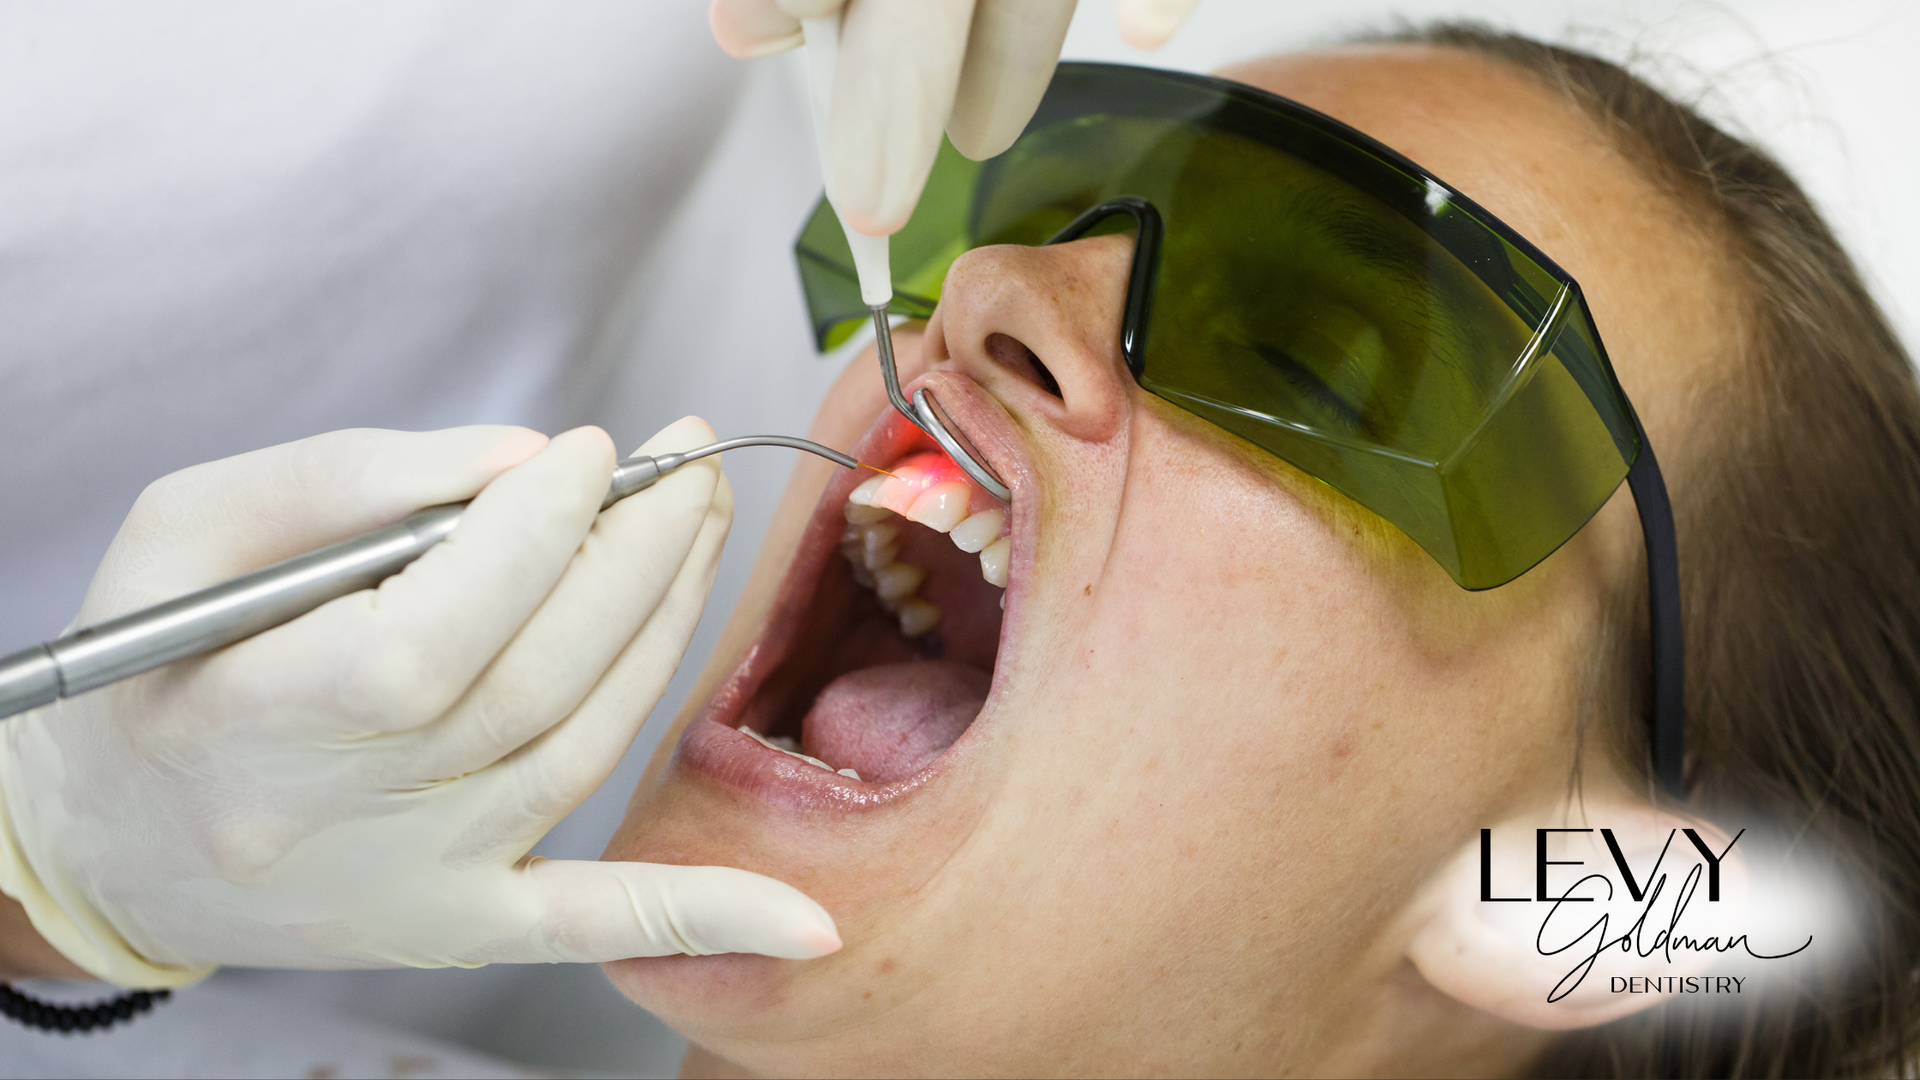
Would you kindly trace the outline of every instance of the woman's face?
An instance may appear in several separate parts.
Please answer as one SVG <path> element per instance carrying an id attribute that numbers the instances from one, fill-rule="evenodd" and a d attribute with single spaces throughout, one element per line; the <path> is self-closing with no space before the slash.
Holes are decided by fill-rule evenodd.
<path id="1" fill-rule="evenodd" d="M 1117 337 L 1132 240 L 1117 235 L 1044 249 L 982 248 L 957 261 L 925 333 L 896 336 L 905 378 L 928 388 L 1011 489 L 1005 595 L 955 543 L 999 534 L 990 517 L 951 536 L 888 515 L 896 535 L 855 531 L 881 565 L 924 569 L 856 572 L 842 545 L 849 495 L 866 477 L 805 466 L 797 474 L 755 580 L 681 725 L 637 794 L 608 858 L 745 867 L 795 884 L 834 914 L 847 947 L 810 963 L 739 955 L 631 960 L 608 966 L 621 989 L 720 1058 L 761 1073 L 969 1074 L 1368 1071 L 1467 1054 L 1482 1065 L 1523 1060 L 1537 1042 L 1496 1039 L 1426 988 L 1404 959 L 1407 908 L 1418 886 L 1483 826 L 1566 787 L 1602 601 L 1639 552 L 1632 505 L 1624 489 L 1576 540 L 1510 586 L 1467 594 L 1407 538 L 1299 472 L 1141 391 L 1122 366 Z M 1571 108 L 1490 63 L 1429 48 L 1387 48 L 1289 56 L 1228 73 L 1343 118 L 1445 177 L 1549 252 L 1585 285 L 1621 375 L 1664 455 L 1679 427 L 1669 405 L 1680 358 L 1710 353 L 1710 332 L 1669 313 L 1711 310 L 1712 298 L 1665 205 Z M 812 436 L 890 468 L 931 445 L 887 409 L 871 350 L 852 364 L 822 409 Z M 993 506 L 982 491 L 954 488 L 911 513 L 940 525 Z M 937 606 L 933 631 L 907 638 L 874 589 Z M 865 778 L 858 781 L 787 755 L 734 730 L 743 724 Z M 933 471 L 880 497 L 900 509 L 954 471 Z"/>

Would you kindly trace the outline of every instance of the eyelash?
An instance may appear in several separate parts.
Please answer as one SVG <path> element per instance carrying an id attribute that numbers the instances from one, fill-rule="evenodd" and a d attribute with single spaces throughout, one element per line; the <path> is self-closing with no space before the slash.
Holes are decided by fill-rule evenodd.
<path id="1" fill-rule="evenodd" d="M 1329 414 L 1346 433 L 1358 433 L 1366 426 L 1361 409 L 1331 387 L 1312 370 L 1282 349 L 1260 344 L 1253 344 L 1249 347 L 1271 366 L 1285 380 L 1301 391 L 1324 412 Z"/>

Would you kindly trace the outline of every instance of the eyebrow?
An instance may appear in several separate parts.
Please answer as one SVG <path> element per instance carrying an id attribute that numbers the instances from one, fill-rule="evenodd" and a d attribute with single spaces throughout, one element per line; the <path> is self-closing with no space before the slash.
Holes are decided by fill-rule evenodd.
<path id="1" fill-rule="evenodd" d="M 1423 322 L 1440 340 L 1454 345 L 1448 336 L 1460 329 L 1446 274 L 1436 272 L 1433 257 L 1436 249 L 1458 264 L 1457 256 L 1409 222 L 1405 224 L 1419 235 L 1415 238 L 1385 222 L 1404 222 L 1405 218 L 1388 207 L 1366 205 L 1364 196 L 1337 185 L 1297 192 L 1283 212 L 1296 214 L 1341 254 L 1378 271 L 1404 287 L 1427 294 L 1434 301 L 1420 309 L 1428 317 Z M 1460 367 L 1460 358 L 1443 349 L 1446 361 Z M 1461 263 L 1461 269 L 1471 276 L 1473 272 Z"/>
<path id="2" fill-rule="evenodd" d="M 1317 193 L 1301 209 L 1342 253 L 1375 267 L 1411 286 L 1430 287 L 1429 245 L 1412 243 L 1404 236 L 1381 225 L 1379 212 L 1356 205 L 1352 201 L 1327 193 Z"/>

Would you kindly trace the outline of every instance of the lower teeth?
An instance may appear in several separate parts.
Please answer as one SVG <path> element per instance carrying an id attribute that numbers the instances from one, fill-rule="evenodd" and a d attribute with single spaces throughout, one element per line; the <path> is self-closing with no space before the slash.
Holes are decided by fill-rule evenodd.
<path id="1" fill-rule="evenodd" d="M 794 740 L 788 736 L 764 736 L 745 725 L 741 725 L 738 730 L 768 748 L 806 762 L 821 769 L 857 780 L 861 780 L 859 773 L 851 768 L 835 769 L 823 761 L 800 752 Z"/>

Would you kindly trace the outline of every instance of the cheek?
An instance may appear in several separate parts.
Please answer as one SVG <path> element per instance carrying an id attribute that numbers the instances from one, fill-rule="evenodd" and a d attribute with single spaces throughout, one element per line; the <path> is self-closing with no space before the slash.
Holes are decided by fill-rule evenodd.
<path id="1" fill-rule="evenodd" d="M 1198 513 L 1133 501 L 1133 512 L 1167 523 L 1156 529 L 1123 528 L 1084 665 L 1086 691 L 1106 697 L 1128 721 L 1126 741 L 1159 750 L 1169 765 L 1194 781 L 1225 814 L 1254 813 L 1273 793 L 1265 778 L 1284 773 L 1300 798 L 1341 782 L 1389 717 L 1436 691 L 1447 670 L 1446 658 L 1429 655 L 1416 625 L 1401 617 L 1401 607 L 1371 570 L 1364 548 L 1291 499 L 1217 483 Z"/>
<path id="2" fill-rule="evenodd" d="M 1400 699 L 1419 700 L 1461 665 L 1463 648 L 1441 613 L 1458 589 L 1410 542 L 1383 537 L 1384 527 L 1351 505 L 1340 506 L 1312 481 L 1288 470 L 1257 465 L 1148 422 L 1100 579 L 1089 596 L 1088 640 L 1078 661 L 1085 689 L 1145 717 L 1180 717 L 1145 734 L 1177 736 L 1170 748 L 1190 757 L 1247 738 L 1303 755 L 1328 738 L 1336 760 L 1350 756 L 1354 722 L 1393 710 Z M 1158 443 L 1173 448 L 1142 468 L 1139 460 Z"/>
<path id="3" fill-rule="evenodd" d="M 1498 697 L 1504 671 L 1531 645 L 1525 630 L 1501 630 L 1510 613 L 1501 600 L 1464 593 L 1419 548 L 1296 477 L 1277 476 L 1155 420 L 1141 420 L 1109 550 L 1058 553 L 1059 625 L 1072 629 L 1071 648 L 1059 648 L 1024 714 L 1032 719 L 1009 791 L 1033 793 L 1008 820 L 1028 823 L 1021 844 L 1034 845 L 1033 823 L 1045 823 L 1049 844 L 1066 834 L 1084 838 L 1069 857 L 1086 876 L 1131 883 L 1117 895 L 1163 909 L 1168 934 L 1184 939 L 1277 902 L 1300 914 L 1343 903 L 1357 880 L 1393 868 L 1409 844 L 1447 850 L 1473 796 L 1449 797 L 1461 776 L 1486 770 L 1493 748 L 1518 740 Z"/>
<path id="4" fill-rule="evenodd" d="M 1225 919 L 1267 888 L 1281 868 L 1312 861 L 1369 825 L 1362 810 L 1404 780 L 1404 732 L 1422 726 L 1421 704 L 1450 699 L 1460 660 L 1410 612 L 1403 585 L 1378 556 L 1379 543 L 1301 501 L 1262 471 L 1174 454 L 1141 464 L 1138 444 L 1110 550 L 1096 553 L 1062 550 L 1047 576 L 1059 590 L 1059 625 L 1075 629 L 1070 648 L 1056 648 L 1025 715 L 1018 769 L 1005 790 L 1028 793 L 1019 803 L 995 806 L 1007 823 L 1045 823 L 1050 845 L 1072 834 L 1071 857 L 1089 877 L 1136 882 L 1185 937 L 1207 929 L 1206 911 Z M 1314 885 L 1301 885 L 1296 901 L 1314 903 Z M 1174 880 L 1157 870 L 1184 868 Z M 1143 899 L 1127 887 L 1128 905 Z M 1331 887 L 1331 875 L 1309 876 Z M 1007 841 L 1032 846 L 1038 837 Z"/>

